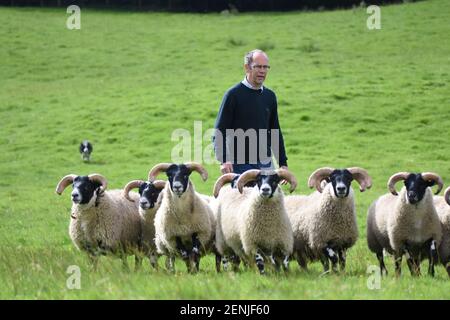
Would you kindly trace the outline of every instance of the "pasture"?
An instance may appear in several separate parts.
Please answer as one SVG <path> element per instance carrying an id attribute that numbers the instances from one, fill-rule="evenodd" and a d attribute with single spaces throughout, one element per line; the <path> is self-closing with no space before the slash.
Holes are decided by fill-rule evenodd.
<path id="1" fill-rule="evenodd" d="M 65 9 L 17 8 L 0 8 L 0 299 L 450 299 L 450 282 L 444 268 L 438 265 L 435 279 L 426 275 L 425 261 L 420 279 L 411 277 L 404 260 L 402 278 L 395 279 L 392 258 L 386 259 L 390 276 L 381 280 L 380 289 L 369 289 L 367 269 L 378 262 L 366 246 L 366 210 L 372 201 L 387 191 L 386 181 L 394 173 L 400 171 L 420 172 L 433 171 L 441 175 L 446 187 L 450 185 L 449 148 L 450 108 L 450 52 L 448 16 L 450 1 L 432 0 L 381 7 L 381 30 L 367 30 L 367 11 L 362 8 L 324 12 L 254 13 L 234 15 L 151 13 L 81 10 L 81 30 L 67 30 Z M 267 50 L 272 68 L 265 84 L 277 93 L 280 123 L 285 139 L 289 167 L 300 182 L 295 194 L 308 194 L 307 179 L 316 168 L 325 166 L 342 167 L 360 166 L 368 170 L 374 181 L 372 189 L 356 195 L 360 239 L 349 251 L 347 273 L 322 276 L 321 263 L 311 264 L 309 273 L 302 272 L 292 260 L 288 276 L 271 273 L 263 278 L 254 270 L 216 274 L 212 255 L 202 259 L 200 274 L 188 275 L 184 264 L 178 262 L 176 275 L 151 269 L 147 262 L 139 273 L 122 271 L 120 259 L 101 258 L 97 272 L 90 272 L 87 257 L 74 248 L 68 234 L 71 201 L 68 190 L 60 197 L 53 192 L 60 177 L 70 173 L 82 175 L 97 172 L 109 179 L 109 189 L 122 188 L 129 180 L 145 178 L 149 169 L 158 162 L 170 162 L 172 149 L 178 142 L 170 139 L 174 129 L 186 129 L 194 136 L 194 121 L 201 121 L 202 132 L 212 128 L 224 91 L 243 78 L 243 54 L 254 48 Z M 209 180 L 203 183 L 196 173 L 191 176 L 199 192 L 211 194 L 214 182 L 219 176 L 218 164 L 208 164 Z M 67 268 L 73 264 L 81 268 L 81 289 L 67 289 Z M 91 163 L 82 163 L 77 146 L 85 138 L 95 144 Z M 203 139 L 206 148 L 210 139 Z"/>

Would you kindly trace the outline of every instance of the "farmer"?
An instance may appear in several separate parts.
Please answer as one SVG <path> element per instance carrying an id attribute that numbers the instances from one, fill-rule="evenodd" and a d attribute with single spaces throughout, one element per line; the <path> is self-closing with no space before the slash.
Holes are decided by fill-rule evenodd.
<path id="1" fill-rule="evenodd" d="M 226 92 L 223 98 L 215 124 L 214 147 L 216 158 L 221 164 L 220 169 L 222 174 L 234 172 L 240 174 L 250 169 L 273 169 L 272 158 L 272 153 L 281 168 L 287 169 L 287 160 L 282 133 L 279 125 L 276 96 L 274 92 L 262 85 L 270 68 L 268 55 L 261 50 L 256 49 L 247 53 L 244 58 L 245 78 Z"/>

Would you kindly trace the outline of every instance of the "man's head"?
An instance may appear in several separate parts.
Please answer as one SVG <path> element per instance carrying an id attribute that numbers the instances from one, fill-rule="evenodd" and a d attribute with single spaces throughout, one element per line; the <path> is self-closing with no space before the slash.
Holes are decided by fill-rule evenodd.
<path id="1" fill-rule="evenodd" d="M 244 67 L 246 74 L 247 79 L 252 86 L 258 88 L 262 87 L 264 81 L 267 75 L 267 73 L 270 68 L 269 63 L 269 59 L 266 53 L 259 49 L 255 49 L 247 53 L 244 58 Z"/>

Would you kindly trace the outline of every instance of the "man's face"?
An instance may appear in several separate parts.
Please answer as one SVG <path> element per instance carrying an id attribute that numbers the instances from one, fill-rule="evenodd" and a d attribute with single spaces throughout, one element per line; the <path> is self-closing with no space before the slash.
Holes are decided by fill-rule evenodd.
<path id="1" fill-rule="evenodd" d="M 269 68 L 269 62 L 268 57 L 263 53 L 257 52 L 253 54 L 253 60 L 250 65 L 245 65 L 247 79 L 253 86 L 257 87 L 261 87 L 267 75 Z"/>

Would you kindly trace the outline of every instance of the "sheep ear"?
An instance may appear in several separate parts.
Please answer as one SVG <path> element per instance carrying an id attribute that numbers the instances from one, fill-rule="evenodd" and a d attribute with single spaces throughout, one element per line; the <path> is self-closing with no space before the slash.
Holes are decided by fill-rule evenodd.
<path id="1" fill-rule="evenodd" d="M 432 180 L 427 180 L 426 182 L 428 187 L 432 187 L 432 186 L 436 185 L 436 182 Z"/>

